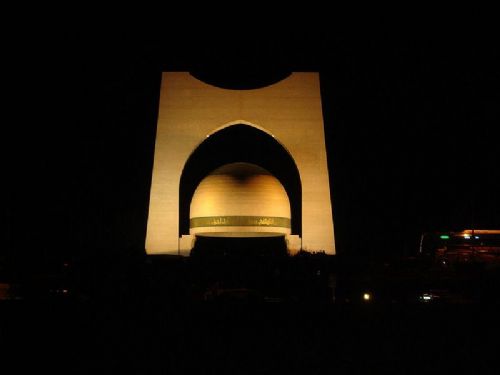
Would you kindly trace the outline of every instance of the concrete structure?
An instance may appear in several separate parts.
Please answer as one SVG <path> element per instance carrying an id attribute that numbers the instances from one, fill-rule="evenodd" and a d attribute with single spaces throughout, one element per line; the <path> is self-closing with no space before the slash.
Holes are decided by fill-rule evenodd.
<path id="1" fill-rule="evenodd" d="M 249 162 L 263 167 L 277 176 L 280 172 L 275 161 L 279 153 L 297 171 L 293 187 L 287 185 L 288 176 L 278 176 L 289 194 L 291 209 L 291 233 L 288 238 L 290 250 L 324 251 L 330 254 L 335 254 L 332 212 L 319 82 L 319 75 L 315 73 L 294 73 L 282 81 L 263 88 L 248 90 L 236 90 L 224 89 L 209 85 L 184 72 L 164 72 L 162 80 L 146 242 L 147 254 L 189 254 L 197 230 L 189 227 L 189 216 L 184 213 L 185 201 L 192 203 L 191 208 L 197 210 L 199 197 L 190 191 L 186 199 L 182 197 L 184 186 L 199 185 L 210 172 L 205 169 L 193 174 L 193 160 L 201 160 L 204 164 L 213 161 L 212 168 L 236 162 Z M 255 138 L 242 137 L 231 139 L 231 129 L 244 128 L 242 134 L 257 134 Z M 250 216 L 269 216 L 256 206 Z M 211 148 L 207 147 L 218 139 L 226 140 Z M 295 185 L 299 185 L 298 193 L 290 194 Z M 252 145 L 253 139 L 261 139 L 261 143 Z M 194 215 L 204 215 L 200 210 Z M 263 227 L 269 223 L 263 220 Z"/>

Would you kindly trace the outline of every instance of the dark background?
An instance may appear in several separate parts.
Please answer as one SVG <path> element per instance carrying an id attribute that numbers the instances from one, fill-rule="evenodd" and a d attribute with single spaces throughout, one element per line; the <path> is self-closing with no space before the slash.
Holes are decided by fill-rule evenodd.
<path id="1" fill-rule="evenodd" d="M 101 302 L 57 305 L 43 302 L 2 305 L 2 350 L 18 369 L 29 363 L 85 373 L 104 368 L 144 373 L 204 371 L 208 368 L 276 373 L 276 369 L 333 369 L 339 373 L 378 368 L 390 373 L 459 369 L 492 370 L 497 367 L 494 340 L 498 338 L 498 304 L 448 305 L 436 309 L 387 307 L 366 309 L 339 304 L 324 309 L 308 302 L 301 307 L 284 304 L 235 308 L 183 305 L 174 308 L 163 287 L 139 293 L 137 269 L 119 261 L 118 255 L 143 254 L 161 70 L 195 71 L 220 80 L 249 84 L 291 70 L 320 71 L 330 171 L 337 252 L 367 257 L 415 254 L 420 231 L 471 228 L 500 228 L 498 150 L 496 131 L 500 119 L 497 13 L 471 21 L 474 9 L 467 9 L 466 17 L 458 17 L 449 10 L 432 21 L 410 12 L 418 20 L 407 25 L 408 14 L 396 9 L 378 22 L 364 22 L 376 16 L 366 9 L 357 10 L 355 23 L 339 22 L 345 14 L 334 11 L 325 12 L 325 19 L 312 18 L 306 13 L 291 27 L 263 29 L 262 16 L 266 10 L 253 3 L 222 22 L 212 19 L 202 27 L 193 21 L 171 25 L 177 14 L 159 12 L 163 21 L 147 29 L 135 18 L 127 19 L 121 27 L 101 29 L 88 17 L 81 26 L 74 27 L 68 13 L 66 25 L 53 27 L 50 20 L 37 12 L 42 27 L 28 30 L 26 40 L 18 41 L 23 24 L 7 25 L 3 52 L 12 39 L 13 50 L 3 54 L 4 63 L 15 57 L 15 69 L 3 69 L 6 95 L 2 144 L 5 154 L 7 202 L 2 213 L 7 218 L 0 256 L 0 278 L 5 276 L 2 262 L 12 260 L 27 276 L 68 258 L 83 259 L 85 275 L 106 296 L 140 294 L 114 309 Z M 180 289 L 177 277 L 184 269 L 159 268 L 176 291 Z M 240 16 L 252 7 L 262 15 L 245 22 Z M 188 16 L 200 11 L 193 3 Z M 494 286 L 484 293 L 498 296 Z M 20 107 L 9 106 L 13 97 Z M 419 9 L 432 15 L 436 9 Z M 385 20 L 399 18 L 398 24 Z"/>
<path id="2" fill-rule="evenodd" d="M 87 28 L 70 32 L 55 31 L 51 35 L 33 39 L 21 73 L 23 84 L 18 91 L 21 100 L 31 104 L 19 112 L 20 123 L 29 123 L 29 132 L 21 126 L 17 138 L 27 153 L 17 157 L 7 208 L 7 255 L 24 262 L 88 255 L 112 255 L 144 249 L 161 70 L 195 71 L 224 84 L 259 84 L 290 71 L 320 71 L 337 249 L 338 253 L 368 255 L 408 255 L 416 253 L 420 232 L 425 231 L 500 227 L 499 198 L 498 142 L 494 132 L 500 120 L 498 87 L 499 79 L 498 43 L 491 23 L 486 20 L 483 28 L 472 27 L 466 23 L 430 30 L 424 22 L 413 28 L 390 27 L 361 29 L 353 26 L 338 30 L 328 26 L 284 29 L 270 31 L 241 25 L 219 31 L 201 28 L 187 36 L 177 28 L 118 28 L 106 31 Z"/>

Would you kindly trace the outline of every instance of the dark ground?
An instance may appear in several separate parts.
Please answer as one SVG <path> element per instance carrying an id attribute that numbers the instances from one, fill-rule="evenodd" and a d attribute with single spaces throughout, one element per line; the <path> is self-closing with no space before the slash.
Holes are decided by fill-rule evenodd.
<path id="1" fill-rule="evenodd" d="M 0 341 L 3 364 L 13 366 L 13 373 L 24 373 L 35 366 L 40 373 L 91 374 L 95 373 L 168 374 L 198 373 L 277 374 L 296 372 L 311 374 L 328 372 L 344 374 L 360 372 L 394 374 L 451 373 L 466 369 L 475 373 L 498 373 L 498 355 L 500 296 L 500 281 L 497 269 L 470 263 L 444 269 L 425 258 L 400 258 L 382 261 L 364 258 L 301 254 L 291 257 L 279 251 L 246 252 L 242 249 L 228 253 L 206 248 L 190 257 L 136 257 L 93 260 L 92 264 L 69 265 L 69 274 L 60 276 L 60 284 L 43 283 L 43 278 L 25 280 L 23 299 L 0 300 Z M 259 292 L 208 299 L 203 296 L 216 285 L 219 291 L 241 289 Z M 440 299 L 425 304 L 416 297 L 430 287 L 443 294 Z M 361 296 L 366 289 L 374 296 L 370 302 L 363 302 Z M 68 295 L 54 293 L 67 287 Z"/>
<path id="2" fill-rule="evenodd" d="M 74 374 L 88 374 L 101 372 L 142 374 L 193 373 L 276 374 L 294 372 L 313 374 L 328 371 L 333 373 L 376 372 L 388 374 L 415 373 L 451 373 L 465 369 L 480 373 L 492 373 L 498 370 L 497 348 L 499 334 L 497 306 L 475 305 L 420 306 L 382 305 L 363 306 L 323 304 L 234 304 L 224 305 L 208 304 L 170 305 L 164 301 L 142 299 L 113 305 L 69 302 L 33 303 L 22 301 L 12 301 L 1 305 L 1 333 L 4 359 L 14 365 L 15 373 L 21 373 L 34 365 L 51 373 L 58 371 Z"/>
<path id="3" fill-rule="evenodd" d="M 390 264 L 329 257 L 319 254 L 315 256 L 305 254 L 290 258 L 283 255 L 248 257 L 243 253 L 228 255 L 200 253 L 189 258 L 159 258 L 153 261 L 115 263 L 115 268 L 92 269 L 93 278 L 70 286 L 68 296 L 26 294 L 24 299 L 0 301 L 0 337 L 2 358 L 15 367 L 13 373 L 23 373 L 34 365 L 42 373 L 60 372 L 73 374 L 114 373 L 150 374 L 219 373 L 244 374 L 278 374 L 296 372 L 311 374 L 328 372 L 344 374 L 359 372 L 394 374 L 449 373 L 466 369 L 475 373 L 495 373 L 498 369 L 500 290 L 498 278 L 479 278 L 470 271 L 447 273 L 440 271 L 431 286 L 454 287 L 466 295 L 461 281 L 481 292 L 473 300 L 454 297 L 431 303 L 419 302 L 413 292 L 428 285 L 424 282 L 432 273 L 426 261 L 402 260 Z M 210 288 L 217 280 L 222 288 L 254 288 L 264 295 L 277 298 L 260 299 L 249 293 L 242 298 L 203 299 L 203 292 Z M 373 300 L 365 304 L 360 297 L 366 285 L 371 287 Z M 335 277 L 336 300 L 328 294 L 333 270 Z M 251 278 L 257 266 L 261 270 L 256 279 L 264 280 L 264 287 Z M 450 285 L 450 275 L 455 277 Z"/>

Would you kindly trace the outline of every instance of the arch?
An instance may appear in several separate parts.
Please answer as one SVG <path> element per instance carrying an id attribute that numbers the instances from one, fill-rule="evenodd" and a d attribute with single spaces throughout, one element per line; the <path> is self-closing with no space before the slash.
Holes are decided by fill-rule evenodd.
<path id="1" fill-rule="evenodd" d="M 226 123 L 213 130 L 207 134 L 205 138 L 208 138 L 222 130 L 223 130 L 231 126 L 240 125 L 244 125 L 252 127 L 261 131 L 265 133 L 269 136 L 275 139 L 279 144 L 288 154 L 295 164 L 292 155 L 289 151 L 279 139 L 271 132 L 267 129 L 251 122 L 244 120 L 240 119 Z M 195 150 L 203 143 L 204 143 L 206 139 L 204 139 L 196 146 Z M 193 151 L 190 156 L 195 152 Z"/>
<path id="2" fill-rule="evenodd" d="M 294 73 L 277 83 L 254 90 L 225 90 L 200 81 L 187 72 L 163 72 L 161 87 L 146 237 L 146 250 L 148 254 L 178 254 L 187 255 L 186 250 L 191 250 L 193 237 L 188 234 L 189 200 L 200 178 L 225 163 L 245 161 L 259 165 L 279 178 L 290 197 L 294 212 L 292 218 L 293 231 L 288 240 L 289 248 L 301 248 L 335 254 L 335 249 L 328 165 L 326 155 L 323 118 L 321 110 L 321 97 L 318 72 Z M 254 124 L 249 124 L 241 121 L 237 124 L 226 124 L 230 119 L 246 119 Z M 279 141 L 275 139 L 269 132 L 279 136 Z M 224 124 L 226 128 L 213 130 Z M 259 130 L 255 123 L 265 127 Z M 279 142 L 287 146 L 289 153 Z"/>
<path id="3" fill-rule="evenodd" d="M 300 175 L 296 164 L 290 153 L 269 131 L 248 122 L 238 121 L 223 125 L 212 132 L 196 147 L 187 160 L 181 174 L 179 186 L 179 237 L 189 233 L 189 208 L 192 197 L 196 188 L 203 178 L 215 169 L 223 165 L 235 162 L 244 162 L 256 164 L 267 170 L 281 182 L 289 196 L 292 221 L 291 228 L 292 234 L 301 235 L 302 229 L 302 191 Z"/>
<path id="4" fill-rule="evenodd" d="M 213 130 L 208 136 L 209 136 L 218 132 L 230 126 L 239 125 L 245 125 L 253 127 L 265 133 L 274 138 L 276 137 L 268 130 L 256 124 L 243 120 L 236 120 L 227 123 Z M 282 143 L 278 141 L 283 148 L 285 148 L 282 144 Z"/>

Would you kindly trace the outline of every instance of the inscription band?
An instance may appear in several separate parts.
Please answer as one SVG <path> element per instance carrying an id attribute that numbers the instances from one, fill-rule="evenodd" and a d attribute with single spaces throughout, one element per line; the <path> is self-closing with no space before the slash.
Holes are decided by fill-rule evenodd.
<path id="1" fill-rule="evenodd" d="M 291 228 L 291 221 L 289 218 L 281 217 L 253 216 L 213 216 L 211 217 L 196 217 L 190 219 L 190 228 L 203 227 L 233 226 L 253 226 L 278 227 Z"/>

